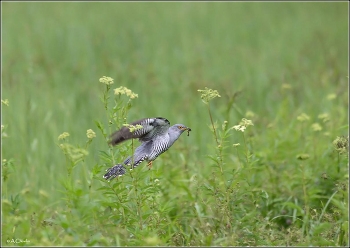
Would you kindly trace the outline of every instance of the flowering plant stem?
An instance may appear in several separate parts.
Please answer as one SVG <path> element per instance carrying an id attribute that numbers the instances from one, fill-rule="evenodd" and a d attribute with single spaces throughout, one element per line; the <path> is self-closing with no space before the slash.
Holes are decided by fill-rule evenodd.
<path id="1" fill-rule="evenodd" d="M 217 147 L 219 151 L 219 163 L 218 163 L 220 170 L 220 171 L 223 176 L 222 163 L 223 165 L 222 150 L 220 147 L 220 143 L 219 143 L 217 135 L 215 126 L 213 120 L 212 115 L 210 109 L 210 107 L 209 102 L 207 105 L 208 111 L 210 118 L 211 124 L 213 129 L 214 135 L 216 141 Z"/>
<path id="2" fill-rule="evenodd" d="M 249 151 L 247 145 L 245 134 L 243 132 L 243 138 L 245 146 L 246 151 L 245 154 L 247 165 L 249 165 Z"/>

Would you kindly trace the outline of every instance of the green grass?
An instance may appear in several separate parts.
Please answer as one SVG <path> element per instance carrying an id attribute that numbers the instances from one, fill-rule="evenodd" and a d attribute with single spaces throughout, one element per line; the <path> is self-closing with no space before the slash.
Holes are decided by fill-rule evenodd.
<path id="1" fill-rule="evenodd" d="M 8 3 L 2 3 L 2 100 L 8 99 L 9 105 L 1 104 L 2 124 L 2 245 L 53 246 L 143 246 L 228 246 L 348 246 L 348 139 L 336 140 L 338 136 L 348 138 L 348 3 L 214 3 L 89 3 Z M 149 172 L 144 163 L 120 179 L 107 182 L 101 179 L 105 169 L 122 160 L 132 151 L 130 142 L 112 149 L 108 147 L 103 131 L 108 135 L 122 124 L 122 120 L 108 117 L 115 112 L 129 122 L 145 117 L 165 116 L 172 124 L 182 123 L 192 128 L 190 136 L 182 135 L 172 148 L 157 159 Z M 89 152 L 80 162 L 62 152 L 60 144 L 69 144 Z M 207 87 L 218 91 L 220 96 L 204 104 L 198 91 Z M 139 95 L 129 102 L 126 96 L 114 96 L 112 90 L 123 85 Z M 115 81 L 109 92 L 98 80 L 103 76 L 111 76 Z M 254 123 L 242 132 L 233 129 L 244 117 Z M 97 136 L 90 142 L 86 136 L 87 129 L 93 129 Z M 101 99 L 105 93 L 110 96 L 107 112 Z M 71 135 L 65 140 L 57 140 L 64 131 Z M 304 112 L 310 119 L 299 120 Z M 99 129 L 95 123 L 99 121 L 104 128 Z M 113 111 L 114 102 L 121 107 Z"/>

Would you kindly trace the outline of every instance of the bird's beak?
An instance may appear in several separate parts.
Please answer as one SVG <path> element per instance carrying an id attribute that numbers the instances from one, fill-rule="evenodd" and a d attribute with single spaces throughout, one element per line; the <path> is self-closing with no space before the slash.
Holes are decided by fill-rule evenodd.
<path id="1" fill-rule="evenodd" d="M 187 129 L 188 135 L 186 136 L 189 136 L 189 132 L 191 131 L 191 128 L 187 128 L 186 131 Z"/>

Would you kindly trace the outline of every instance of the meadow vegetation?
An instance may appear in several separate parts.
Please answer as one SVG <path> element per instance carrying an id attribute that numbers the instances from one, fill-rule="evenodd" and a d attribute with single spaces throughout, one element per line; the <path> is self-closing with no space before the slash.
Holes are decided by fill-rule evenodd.
<path id="1" fill-rule="evenodd" d="M 348 3 L 316 3 L 223 3 L 205 2 L 201 3 L 41 2 L 2 3 L 2 89 L 1 104 L 2 246 L 268 246 L 349 246 L 348 197 Z M 135 140 L 113 147 L 107 145 L 109 135 L 124 124 L 143 118 L 163 116 L 173 124 L 181 122 L 193 130 L 189 135 L 183 134 L 171 148 L 154 161 L 151 170 L 143 163 L 119 178 L 109 181 L 102 179 L 105 170 L 131 154 L 139 142 Z"/>

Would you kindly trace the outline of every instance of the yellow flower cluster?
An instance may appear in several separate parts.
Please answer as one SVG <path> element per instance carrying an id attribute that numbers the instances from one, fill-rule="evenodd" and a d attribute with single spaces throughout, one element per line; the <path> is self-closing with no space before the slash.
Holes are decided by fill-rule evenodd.
<path id="1" fill-rule="evenodd" d="M 327 94 L 327 99 L 329 100 L 333 100 L 338 96 L 336 94 L 332 93 L 328 95 Z"/>
<path id="2" fill-rule="evenodd" d="M 322 129 L 322 127 L 319 123 L 315 123 L 311 125 L 312 130 L 316 132 L 319 131 L 323 130 Z"/>
<path id="3" fill-rule="evenodd" d="M 232 127 L 232 129 L 234 129 L 238 131 L 244 132 L 247 127 L 248 126 L 252 126 L 254 125 L 251 120 L 250 120 L 243 118 L 239 124 Z"/>
<path id="4" fill-rule="evenodd" d="M 143 128 L 143 126 L 138 124 L 137 125 L 123 124 L 123 126 L 127 127 L 130 131 L 131 133 L 135 131 Z"/>
<path id="5" fill-rule="evenodd" d="M 3 100 L 0 101 L 7 106 L 9 106 L 9 100 L 7 99 Z"/>
<path id="6" fill-rule="evenodd" d="M 322 119 L 323 122 L 326 122 L 330 120 L 328 113 L 324 113 L 317 116 L 319 117 L 317 118 Z"/>
<path id="7" fill-rule="evenodd" d="M 121 86 L 121 87 L 114 89 L 114 94 L 116 95 L 120 94 L 118 95 L 123 95 L 123 94 L 127 95 L 130 99 L 133 99 L 138 97 L 138 94 L 136 94 L 129 89 L 125 87 Z"/>
<path id="8" fill-rule="evenodd" d="M 297 117 L 297 120 L 301 122 L 308 121 L 310 118 L 307 114 L 303 113 Z"/>
<path id="9" fill-rule="evenodd" d="M 98 82 L 104 83 L 102 84 L 110 85 L 114 83 L 113 78 L 104 76 L 98 80 L 100 81 Z"/>
<path id="10" fill-rule="evenodd" d="M 87 134 L 86 134 L 88 138 L 88 139 L 92 139 L 96 137 L 96 136 L 95 132 L 91 129 L 88 129 L 87 132 Z"/>
<path id="11" fill-rule="evenodd" d="M 70 144 L 60 144 L 59 146 L 68 157 L 73 161 L 77 161 L 85 157 L 89 154 L 87 150 L 80 148 L 78 148 Z"/>
<path id="12" fill-rule="evenodd" d="M 289 90 L 293 88 L 292 87 L 290 84 L 284 83 L 286 84 L 282 84 L 281 88 L 285 90 Z"/>
<path id="13" fill-rule="evenodd" d="M 247 117 L 255 117 L 255 113 L 249 110 L 248 110 L 245 115 Z"/>
<path id="14" fill-rule="evenodd" d="M 224 121 L 222 125 L 222 130 L 226 130 L 226 129 L 228 122 L 229 121 Z"/>
<path id="15" fill-rule="evenodd" d="M 208 104 L 209 101 L 217 97 L 221 97 L 218 92 L 217 90 L 213 90 L 206 87 L 205 88 L 204 90 L 199 90 L 197 91 L 201 93 L 201 97 L 202 101 L 206 104 Z"/>
<path id="16" fill-rule="evenodd" d="M 68 132 L 65 132 L 63 133 L 58 136 L 58 140 L 62 140 L 70 136 Z"/>

